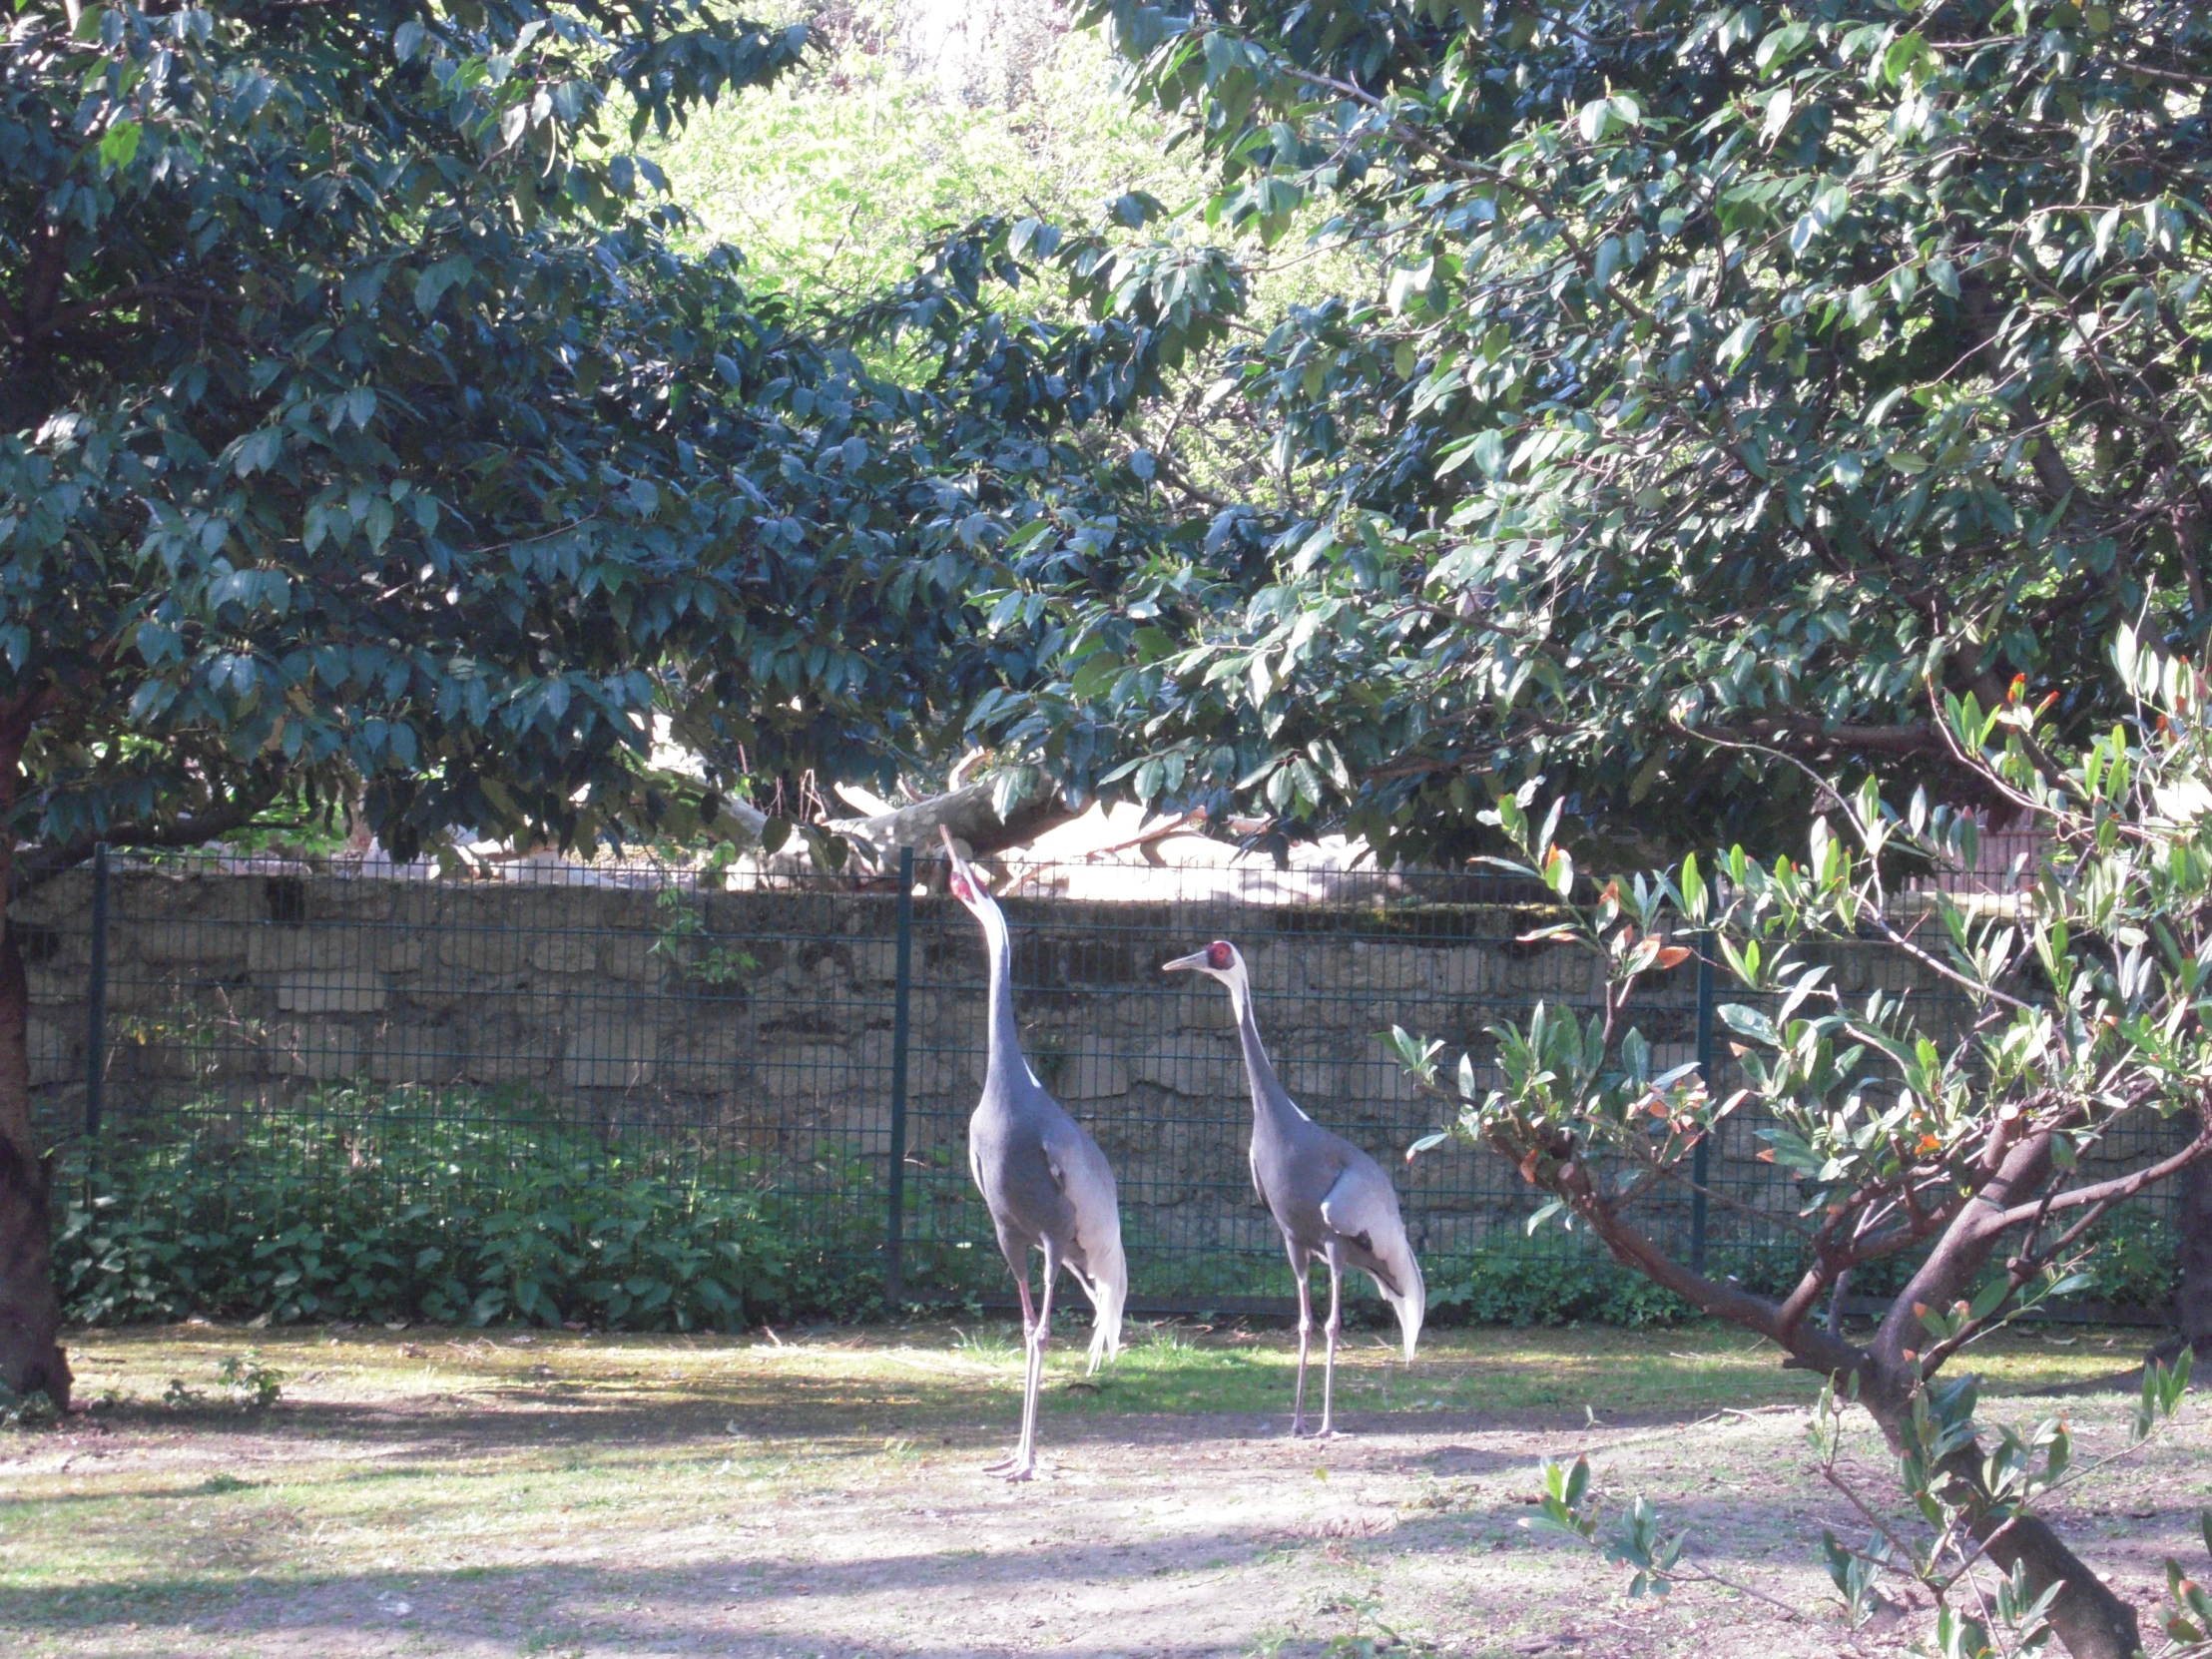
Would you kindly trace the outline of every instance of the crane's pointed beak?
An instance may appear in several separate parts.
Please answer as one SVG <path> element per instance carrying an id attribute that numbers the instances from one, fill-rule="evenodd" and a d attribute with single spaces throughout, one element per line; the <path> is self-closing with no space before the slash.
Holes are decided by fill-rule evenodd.
<path id="1" fill-rule="evenodd" d="M 1162 972 L 1185 971 L 1203 971 L 1208 968 L 1207 951 L 1203 949 L 1185 956 L 1170 960 L 1162 964 Z"/>

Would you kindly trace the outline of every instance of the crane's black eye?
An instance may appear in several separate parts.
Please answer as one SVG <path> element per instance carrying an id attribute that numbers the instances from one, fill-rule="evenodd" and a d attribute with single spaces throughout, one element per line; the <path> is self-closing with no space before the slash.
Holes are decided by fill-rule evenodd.
<path id="1" fill-rule="evenodd" d="M 1226 970 L 1232 965 L 1233 955 L 1231 946 L 1226 941 L 1216 941 L 1208 948 L 1208 962 L 1211 967 L 1218 970 Z"/>

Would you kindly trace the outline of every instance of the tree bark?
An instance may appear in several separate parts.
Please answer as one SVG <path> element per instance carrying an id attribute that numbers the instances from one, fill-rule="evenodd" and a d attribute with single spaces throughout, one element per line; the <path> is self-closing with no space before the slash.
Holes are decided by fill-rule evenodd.
<path id="1" fill-rule="evenodd" d="M 31 1086 L 28 1047 L 28 984 L 24 959 L 8 913 L 17 874 L 11 838 L 0 835 L 0 1382 L 20 1396 L 43 1390 L 57 1407 L 69 1406 L 72 1375 L 58 1341 L 62 1312 L 50 1269 L 50 1163 L 38 1152 L 31 1119 Z M 20 759 L 35 724 L 55 703 L 54 693 L 43 687 L 26 692 L 0 708 L 0 820 L 12 809 L 21 780 Z"/>
<path id="2" fill-rule="evenodd" d="M 2200 1159 L 2184 1170 L 2175 1221 L 2179 1242 L 2178 1255 L 2179 1277 L 2176 1312 L 2180 1344 L 2192 1350 L 2198 1362 L 2212 1362 L 2212 1159 Z"/>
<path id="3" fill-rule="evenodd" d="M 2008 1524 L 1997 1518 L 1973 1521 L 1969 1529 L 1993 1565 L 2007 1575 L 2021 1563 L 2032 1595 L 2057 1582 L 2063 1585 L 2049 1612 L 2050 1625 L 2071 1659 L 2134 1659 L 2141 1649 L 2137 1611 L 2106 1586 L 2093 1569 L 2080 1560 L 2045 1521 L 2032 1515 L 2014 1518 Z M 1910 1439 L 1912 1376 L 1888 1372 L 1873 1361 L 1873 1378 L 1862 1375 L 1861 1400 L 1882 1430 L 1893 1451 L 1903 1453 Z M 1980 1472 L 1984 1452 L 1977 1439 L 1957 1449 L 1939 1466 L 1952 1483 L 1950 1498 L 1968 1504 L 1988 1494 Z"/>
<path id="4" fill-rule="evenodd" d="M 908 845 L 923 853 L 936 850 L 940 826 L 965 844 L 969 857 L 984 857 L 1024 843 L 1078 816 L 1054 790 L 1018 802 L 1003 819 L 995 807 L 995 783 L 988 778 L 894 811 L 870 817 L 828 820 L 818 827 L 866 849 L 876 864 L 894 862 L 898 849 Z M 769 821 L 768 815 L 744 802 L 725 802 L 722 813 L 758 841 Z"/>
<path id="5" fill-rule="evenodd" d="M 1962 1207 L 1867 1349 L 1860 1348 L 1808 1316 L 1811 1302 L 1792 1320 L 1783 1306 L 1692 1274 L 1626 1223 L 1601 1197 L 1581 1162 L 1570 1158 L 1545 1184 L 1584 1216 L 1613 1257 L 1717 1316 L 1776 1341 L 1790 1355 L 1787 1365 L 1831 1377 L 1840 1384 L 1856 1374 L 1859 1397 L 1897 1453 L 1910 1444 L 1914 1395 L 1923 1381 L 1914 1301 L 1944 1307 L 1966 1295 L 2012 1224 L 2004 1219 L 2007 1205 L 2038 1193 L 2053 1174 L 2048 1130 L 2015 1141 L 1993 1138 L 1987 1157 L 1993 1170 L 1981 1191 L 1987 1201 Z M 2077 1558 L 2046 1522 L 2028 1515 L 2007 1522 L 1994 1516 L 1970 1525 L 1992 1564 L 2006 1573 L 2021 1563 L 2033 1596 L 2054 1584 L 2063 1585 L 2050 1610 L 2051 1626 L 2072 1659 L 2133 1659 L 2139 1648 L 2138 1615 Z M 1988 1491 L 1981 1474 L 1982 1450 L 1977 1442 L 1959 1448 L 1940 1466 L 1951 1499 L 1971 1511 L 1988 1506 Z"/>
<path id="6" fill-rule="evenodd" d="M 1946 1307 L 1970 1295 L 1987 1262 L 2013 1225 L 2004 1215 L 2011 1206 L 2033 1200 L 2053 1177 L 2052 1132 L 2046 1129 L 2011 1141 L 2001 1126 L 1993 1132 L 1984 1158 L 1993 1173 L 1942 1232 L 1928 1260 L 1896 1300 L 1870 1348 L 1861 1395 L 1895 1451 L 1905 1448 L 1912 1394 L 1923 1373 L 1915 1351 L 1924 1342 L 1913 1306 Z M 2005 1525 L 1999 1519 L 1974 1523 L 1972 1531 L 1994 1565 L 2008 1573 L 2015 1562 L 2023 1564 L 2031 1597 L 2055 1583 L 2063 1584 L 2048 1614 L 2052 1629 L 2073 1659 L 2133 1659 L 2140 1642 L 2136 1610 L 2118 1598 L 2040 1518 L 2020 1517 Z M 1954 1500 L 1987 1496 L 1980 1470 L 1983 1453 L 1977 1440 L 1956 1450 L 1941 1466 L 1953 1483 Z"/>
<path id="7" fill-rule="evenodd" d="M 62 1314 L 51 1271 L 49 1230 L 50 1166 L 38 1153 L 32 1133 L 27 1035 L 28 989 L 23 957 L 11 925 L 0 911 L 0 1381 L 19 1397 L 42 1389 L 59 1408 L 69 1406 L 72 1375 L 58 1340 Z M 0 858 L 0 880 L 5 876 L 5 860 Z"/>
<path id="8" fill-rule="evenodd" d="M 1001 819 L 994 802 L 995 782 L 986 779 L 892 812 L 867 818 L 830 821 L 825 828 L 870 847 L 880 861 L 906 845 L 925 851 L 937 847 L 940 826 L 968 846 L 968 856 L 981 857 L 1021 844 L 1077 816 L 1053 790 L 1019 802 Z"/>
<path id="9" fill-rule="evenodd" d="M 2137 1611 L 2111 1591 L 2086 1564 L 2082 1563 L 2044 1521 L 2033 1516 L 2018 1518 L 2000 1531 L 1994 1523 L 1978 1524 L 1973 1531 L 1993 1564 L 2008 1575 L 2019 1562 L 2031 1587 L 2064 1583 L 2049 1612 L 2050 1625 L 2072 1659 L 2135 1659 L 2142 1649 Z M 1978 1481 L 1979 1444 L 1957 1453 L 1952 1470 L 1958 1477 Z"/>

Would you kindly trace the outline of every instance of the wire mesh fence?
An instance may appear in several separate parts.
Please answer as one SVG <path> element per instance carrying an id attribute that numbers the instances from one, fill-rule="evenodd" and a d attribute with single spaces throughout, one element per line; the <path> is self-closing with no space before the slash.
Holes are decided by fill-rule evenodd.
<path id="1" fill-rule="evenodd" d="M 15 921 L 32 972 L 34 1079 L 49 1132 L 107 1144 L 187 1141 L 213 1154 L 249 1135 L 296 1160 L 297 1174 L 357 1184 L 396 1179 L 372 1152 L 378 1136 L 466 1130 L 453 1155 L 486 1165 L 555 1137 L 578 1158 L 645 1159 L 707 1189 L 755 1194 L 850 1300 L 1001 1300 L 1007 1280 L 966 1168 L 965 1125 L 984 1072 L 985 948 L 932 858 L 880 877 L 518 863 L 497 880 L 369 879 L 340 870 L 197 856 L 106 863 L 46 888 Z M 1396 1177 L 1410 1234 L 1435 1284 L 1482 1255 L 1524 1250 L 1533 1194 L 1503 1160 L 1454 1142 L 1405 1163 L 1403 1148 L 1444 1120 L 1391 1058 L 1384 1035 L 1395 1024 L 1487 1059 L 1490 1026 L 1544 1003 L 1588 1011 L 1600 984 L 1586 953 L 1529 939 L 1542 895 L 1487 876 L 1130 862 L 1018 865 L 1002 880 L 1023 1046 L 1039 1077 L 1097 1137 L 1116 1170 L 1137 1311 L 1281 1308 L 1291 1286 L 1280 1243 L 1245 1169 L 1250 1107 L 1227 995 L 1212 981 L 1159 968 L 1216 936 L 1235 940 L 1251 968 L 1259 1022 L 1285 1084 L 1311 1115 L 1366 1147 Z M 1662 1185 L 1643 1201 L 1643 1226 L 1679 1253 L 1731 1264 L 1795 1250 L 1796 1181 L 1762 1158 L 1757 1121 L 1739 1115 L 1703 1154 L 1698 1180 Z M 1651 982 L 1638 1017 L 1659 1068 L 1702 1059 L 1716 1089 L 1735 1086 L 1727 1045 L 1712 1042 L 1714 986 L 1693 962 Z M 1889 950 L 1871 944 L 1836 950 L 1833 975 L 1846 992 L 1911 990 L 1937 1021 L 1951 992 Z M 2130 1160 L 2164 1143 L 2155 1125 L 2106 1155 Z"/>

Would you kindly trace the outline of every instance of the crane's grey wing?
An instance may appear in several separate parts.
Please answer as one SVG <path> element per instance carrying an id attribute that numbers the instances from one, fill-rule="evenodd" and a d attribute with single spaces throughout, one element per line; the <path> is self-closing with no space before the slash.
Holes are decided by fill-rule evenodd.
<path id="1" fill-rule="evenodd" d="M 1095 1141 L 1079 1124 L 1063 1114 L 1043 1132 L 1043 1147 L 1051 1176 L 1075 1214 L 1076 1230 L 1075 1245 L 1086 1258 L 1100 1248 L 1118 1257 L 1120 1232 L 1116 1186 L 1110 1165 Z"/>
<path id="2" fill-rule="evenodd" d="M 1354 1263 L 1369 1273 L 1398 1314 L 1406 1360 L 1412 1358 L 1425 1311 L 1425 1284 L 1404 1228 L 1394 1187 L 1374 1159 L 1358 1152 L 1320 1204 L 1322 1217 L 1333 1233 L 1355 1248 Z"/>
<path id="3" fill-rule="evenodd" d="M 1382 1259 L 1392 1238 L 1401 1238 L 1403 1232 L 1395 1190 L 1374 1161 L 1363 1155 L 1350 1162 L 1319 1204 L 1322 1217 L 1331 1231 L 1368 1255 Z"/>
<path id="4" fill-rule="evenodd" d="M 1111 1167 L 1093 1138 L 1063 1112 L 1045 1131 L 1044 1147 L 1049 1170 L 1075 1216 L 1075 1245 L 1081 1261 L 1069 1261 L 1096 1310 L 1089 1368 L 1094 1372 L 1118 1352 L 1123 1311 L 1127 1294 L 1127 1270 L 1121 1240 L 1116 1189 Z"/>

